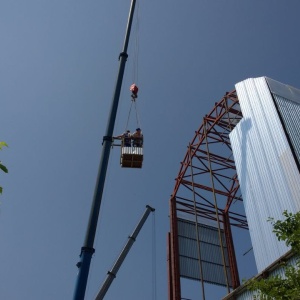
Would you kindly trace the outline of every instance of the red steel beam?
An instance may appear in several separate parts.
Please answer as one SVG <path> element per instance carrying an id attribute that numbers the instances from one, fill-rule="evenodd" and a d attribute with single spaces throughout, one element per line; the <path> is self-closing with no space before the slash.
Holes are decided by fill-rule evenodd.
<path id="1" fill-rule="evenodd" d="M 231 230 L 231 226 L 236 226 L 241 228 L 248 229 L 246 217 L 232 210 L 232 204 L 242 199 L 237 194 L 239 188 L 239 184 L 235 170 L 234 160 L 228 156 L 224 156 L 222 152 L 216 154 L 214 149 L 220 149 L 221 146 L 226 147 L 226 151 L 232 155 L 230 141 L 228 135 L 231 131 L 242 118 L 237 96 L 235 90 L 224 96 L 204 118 L 200 127 L 196 132 L 181 164 L 180 169 L 176 178 L 175 186 L 170 201 L 170 225 L 171 229 L 168 243 L 169 247 L 169 300 L 181 300 L 178 234 L 177 221 L 177 211 L 186 215 L 195 214 L 202 219 L 207 219 L 213 221 L 217 221 L 215 206 L 210 199 L 213 192 L 220 198 L 217 203 L 219 214 L 223 216 L 220 220 L 225 233 L 229 256 L 230 268 L 232 283 L 235 289 L 239 284 L 238 273 Z M 192 200 L 180 195 L 183 190 L 185 193 L 195 193 L 197 200 L 196 212 Z M 215 187 L 205 183 L 201 178 L 208 175 L 213 177 Z M 205 148 L 206 144 L 209 144 L 210 152 Z M 195 171 L 190 172 L 190 168 Z M 206 122 L 206 128 L 203 127 Z"/>

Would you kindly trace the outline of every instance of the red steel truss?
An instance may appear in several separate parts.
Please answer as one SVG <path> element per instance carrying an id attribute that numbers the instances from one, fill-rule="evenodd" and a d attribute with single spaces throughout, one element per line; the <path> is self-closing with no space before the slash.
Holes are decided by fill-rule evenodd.
<path id="1" fill-rule="evenodd" d="M 176 183 L 170 201 L 170 232 L 168 236 L 169 300 L 181 300 L 178 233 L 177 218 L 192 220 L 197 224 L 206 224 L 214 226 L 219 230 L 220 245 L 223 245 L 220 230 L 224 230 L 228 254 L 230 273 L 233 289 L 239 286 L 239 279 L 231 230 L 232 226 L 248 229 L 246 218 L 241 212 L 242 200 L 239 190 L 239 183 L 237 179 L 236 171 L 230 143 L 229 134 L 242 117 L 238 99 L 236 92 L 232 91 L 224 96 L 204 118 L 200 128 L 196 131 L 193 139 L 190 143 L 176 179 Z M 228 292 L 230 291 L 227 275 L 225 270 Z M 204 299 L 204 285 L 202 279 L 202 293 Z M 225 261 L 223 252 L 223 262 Z"/>

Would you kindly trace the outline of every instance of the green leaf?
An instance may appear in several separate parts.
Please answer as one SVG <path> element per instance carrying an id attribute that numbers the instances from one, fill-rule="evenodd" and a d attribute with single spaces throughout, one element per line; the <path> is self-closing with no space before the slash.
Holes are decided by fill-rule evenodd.
<path id="1" fill-rule="evenodd" d="M 7 143 L 3 142 L 2 140 L 0 143 L 0 149 L 1 151 L 4 146 L 7 147 L 8 147 Z"/>
<path id="2" fill-rule="evenodd" d="M 8 173 L 8 170 L 4 165 L 0 163 L 0 168 L 3 172 Z"/>
<path id="3" fill-rule="evenodd" d="M 284 241 L 287 246 L 291 246 L 295 254 L 298 255 L 296 265 L 294 266 L 290 265 L 284 266 L 284 276 L 282 277 L 278 275 L 270 276 L 265 279 L 253 279 L 249 281 L 248 289 L 256 293 L 255 294 L 254 299 L 287 300 L 300 300 L 300 261 L 299 257 L 300 253 L 300 211 L 295 214 L 289 213 L 286 210 L 282 213 L 285 219 L 276 221 L 272 218 L 267 219 L 273 225 L 273 231 L 276 235 L 279 241 Z"/>

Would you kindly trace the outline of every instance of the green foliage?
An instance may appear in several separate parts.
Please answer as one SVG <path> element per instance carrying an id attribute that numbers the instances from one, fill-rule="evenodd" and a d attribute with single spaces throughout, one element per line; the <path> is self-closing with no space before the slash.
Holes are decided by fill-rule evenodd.
<path id="1" fill-rule="evenodd" d="M 3 172 L 8 173 L 8 169 L 0 162 L 0 168 Z"/>
<path id="2" fill-rule="evenodd" d="M 4 146 L 8 147 L 8 146 L 5 142 L 1 141 L 0 142 L 0 149 L 1 151 Z"/>
<path id="3" fill-rule="evenodd" d="M 273 221 L 275 220 L 271 218 L 268 220 L 270 220 L 273 226 L 273 231 L 276 235 L 279 241 L 285 241 L 285 242 L 287 246 L 291 246 L 294 251 L 299 254 L 300 254 L 300 212 L 299 212 L 295 214 L 289 213 L 285 211 L 284 210 L 283 215 L 286 219 L 282 221 Z"/>
<path id="4" fill-rule="evenodd" d="M 283 300 L 300 299 L 300 270 L 298 265 L 297 267 L 291 266 L 285 266 L 285 279 L 278 275 L 272 276 L 266 279 L 254 280 L 250 281 L 249 289 L 256 292 L 254 299 L 279 300 Z"/>
<path id="5" fill-rule="evenodd" d="M 300 300 L 300 262 L 299 258 L 295 266 L 283 265 L 285 273 L 284 277 L 277 275 L 266 278 L 254 279 L 250 280 L 248 284 L 248 289 L 255 292 L 254 299 L 261 300 L 259 299 L 274 300 Z M 294 214 L 284 211 L 283 215 L 286 219 L 276 221 L 272 218 L 269 219 L 273 226 L 273 231 L 276 235 L 279 241 L 285 241 L 286 245 L 291 247 L 295 254 L 298 256 L 300 255 L 300 212 Z"/>
<path id="6" fill-rule="evenodd" d="M 3 172 L 8 173 L 8 168 L 7 170 L 6 166 L 3 165 L 1 161 L 0 162 L 0 168 Z M 1 151 L 3 147 L 8 147 L 8 146 L 5 142 L 1 141 L 3 142 L 0 142 L 0 149 Z M 2 193 L 3 189 L 0 185 L 0 194 Z"/>

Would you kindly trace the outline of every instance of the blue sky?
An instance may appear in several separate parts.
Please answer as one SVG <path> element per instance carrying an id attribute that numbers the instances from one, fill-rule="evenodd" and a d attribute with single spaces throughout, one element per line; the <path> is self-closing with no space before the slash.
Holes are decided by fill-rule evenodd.
<path id="1" fill-rule="evenodd" d="M 122 49 L 130 1 L 118 0 L 59 0 L 48 1 L 42 0 L 5 0 L 0 3 L 0 105 L 1 109 L 0 138 L 9 144 L 9 148 L 3 150 L 0 158 L 9 169 L 9 175 L 1 174 L 1 184 L 4 188 L 0 209 L 0 298 L 9 300 L 28 299 L 32 300 L 71 299 L 74 290 L 77 272 L 76 264 L 84 238 L 95 185 L 101 150 L 101 143 L 105 130 L 118 68 L 118 56 Z M 112 148 L 95 244 L 96 252 L 92 260 L 86 298 L 93 300 L 104 278 L 148 204 L 156 209 L 155 220 L 150 216 L 127 257 L 105 299 L 153 299 L 152 226 L 156 225 L 156 260 L 157 299 L 167 299 L 166 236 L 169 229 L 168 204 L 179 168 L 187 147 L 201 123 L 202 118 L 225 93 L 234 89 L 234 84 L 250 77 L 267 76 L 300 89 L 299 0 L 266 0 L 162 1 L 138 1 L 139 30 L 138 83 L 140 89 L 138 103 L 140 119 L 145 138 L 145 154 L 143 170 L 121 169 L 119 165 L 119 147 Z M 119 134 L 125 129 L 130 105 L 129 87 L 133 80 L 133 41 L 137 34 L 133 34 L 128 51 L 129 57 L 126 68 L 114 134 Z M 242 278 L 253 275 L 253 263 L 246 257 L 240 272 Z M 215 287 L 210 290 L 208 299 L 220 299 Z M 249 248 L 241 246 L 239 256 Z M 188 297 L 196 299 L 196 292 Z M 131 131 L 136 126 L 132 120 Z"/>

